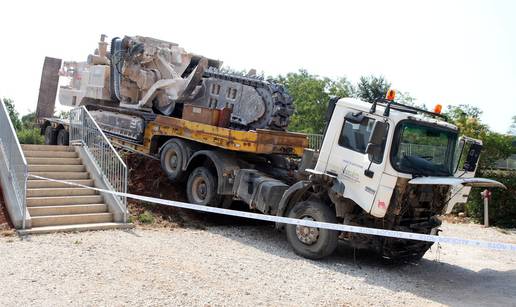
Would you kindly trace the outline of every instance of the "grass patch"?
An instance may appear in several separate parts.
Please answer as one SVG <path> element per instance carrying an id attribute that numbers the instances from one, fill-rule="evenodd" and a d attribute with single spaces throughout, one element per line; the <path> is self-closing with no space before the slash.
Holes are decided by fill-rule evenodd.
<path id="1" fill-rule="evenodd" d="M 151 212 L 146 210 L 141 214 L 138 217 L 139 222 L 143 224 L 150 224 L 154 223 L 155 219 L 152 213 Z"/>

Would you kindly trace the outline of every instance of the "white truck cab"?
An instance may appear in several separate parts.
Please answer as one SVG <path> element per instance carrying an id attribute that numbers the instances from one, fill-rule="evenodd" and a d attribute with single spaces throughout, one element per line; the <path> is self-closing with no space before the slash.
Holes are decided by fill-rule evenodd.
<path id="1" fill-rule="evenodd" d="M 343 197 L 351 200 L 374 217 L 383 218 L 388 210 L 396 185 L 404 182 L 413 185 L 447 185 L 456 186 L 452 193 L 459 194 L 447 206 L 446 212 L 450 212 L 456 202 L 465 202 L 471 186 L 504 186 L 490 179 L 473 179 L 482 142 L 468 138 L 459 140 L 457 126 L 435 118 L 440 114 L 433 112 L 418 112 L 416 108 L 400 105 L 386 101 L 374 105 L 354 98 L 342 98 L 336 102 L 331 119 L 328 123 L 323 142 L 314 172 L 336 177 L 343 186 Z M 471 155 L 468 168 L 464 170 L 457 170 L 458 162 L 468 154 Z M 464 153 L 466 141 L 476 144 L 473 152 Z M 465 186 L 465 190 L 457 192 Z"/>

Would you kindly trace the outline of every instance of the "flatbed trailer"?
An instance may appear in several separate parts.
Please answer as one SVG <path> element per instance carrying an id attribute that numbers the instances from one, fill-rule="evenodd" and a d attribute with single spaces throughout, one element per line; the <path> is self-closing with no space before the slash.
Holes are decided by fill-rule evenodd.
<path id="1" fill-rule="evenodd" d="M 214 126 L 166 116 L 157 116 L 155 120 L 147 123 L 144 134 L 144 140 L 142 144 L 129 140 L 115 136 L 110 135 L 109 137 L 114 145 L 132 150 L 146 155 L 155 156 L 158 152 L 160 145 L 169 138 L 176 137 L 231 151 L 258 154 L 270 154 L 291 155 L 301 157 L 305 148 L 308 147 L 308 139 L 305 134 L 261 129 L 246 131 L 236 130 Z"/>
<path id="2" fill-rule="evenodd" d="M 214 126 L 166 116 L 157 116 L 155 120 L 148 122 L 145 129 L 143 142 L 141 143 L 111 134 L 105 130 L 104 131 L 115 147 L 123 148 L 138 153 L 156 158 L 159 153 L 159 147 L 170 138 L 179 138 L 222 149 L 231 151 L 256 154 L 268 154 L 287 155 L 299 157 L 303 155 L 304 149 L 308 147 L 308 139 L 306 134 L 262 129 L 244 131 Z M 49 145 L 54 144 L 64 145 L 68 141 L 69 121 L 61 118 L 44 118 L 40 121 L 41 133 L 46 136 L 45 143 Z"/>

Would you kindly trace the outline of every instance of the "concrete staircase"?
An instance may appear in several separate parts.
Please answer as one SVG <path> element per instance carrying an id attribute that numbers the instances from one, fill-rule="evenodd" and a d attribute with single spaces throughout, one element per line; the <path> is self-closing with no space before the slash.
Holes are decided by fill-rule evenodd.
<path id="1" fill-rule="evenodd" d="M 47 233 L 63 231 L 75 231 L 94 230 L 132 227 L 131 224 L 113 222 L 113 214 L 109 212 L 108 207 L 99 193 L 93 190 L 50 181 L 37 179 L 29 177 L 27 183 L 27 195 L 26 202 L 31 221 L 31 228 L 19 232 L 23 234 L 30 234 Z M 95 183 L 73 147 L 69 146 L 47 145 L 21 145 L 28 164 L 29 173 L 53 179 L 64 180 L 86 186 L 94 186 Z"/>

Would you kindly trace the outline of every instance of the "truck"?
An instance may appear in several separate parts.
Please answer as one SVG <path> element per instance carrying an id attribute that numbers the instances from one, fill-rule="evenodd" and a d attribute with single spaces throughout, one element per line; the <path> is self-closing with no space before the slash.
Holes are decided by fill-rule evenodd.
<path id="1" fill-rule="evenodd" d="M 438 235 L 441 222 L 438 216 L 450 212 L 456 203 L 466 201 L 471 187 L 505 187 L 500 182 L 474 177 L 482 146 L 482 141 L 460 137 L 458 128 L 444 119 L 440 105 L 430 111 L 396 102 L 394 91 L 389 91 L 386 97 L 371 103 L 354 98 L 333 98 L 329 101 L 322 144 L 317 150 L 309 149 L 307 135 L 276 129 L 228 124 L 228 119 L 240 107 L 236 101 L 227 112 L 226 105 L 207 105 L 181 100 L 181 113 L 168 114 L 123 106 L 115 101 L 108 102 L 113 90 L 113 76 L 109 76 L 111 61 L 117 61 L 114 55 L 103 52 L 103 61 L 73 64 L 84 69 L 74 71 L 76 86 L 61 86 L 59 96 L 67 105 L 71 100 L 98 114 L 99 125 L 109 137 L 115 147 L 126 149 L 160 160 L 163 171 L 172 182 L 185 182 L 188 201 L 198 205 L 229 208 L 234 200 L 242 201 L 253 211 L 277 216 L 416 233 Z M 433 243 L 278 223 L 276 227 L 285 233 L 287 240 L 297 254 L 310 259 L 319 259 L 332 254 L 340 241 L 353 248 L 372 250 L 382 257 L 402 261 L 419 260 Z M 48 116 L 56 96 L 61 60 L 47 58 L 44 67 L 37 113 L 46 144 L 68 144 L 68 121 Z M 254 85 L 248 77 L 226 76 L 220 79 Z M 212 99 L 227 93 L 220 90 L 210 94 Z M 103 71 L 100 80 L 92 71 Z M 204 87 L 202 78 L 194 85 Z M 102 91 L 103 98 L 93 98 Z M 283 101 L 288 94 L 282 89 Z M 245 101 L 246 106 L 251 106 L 253 101 Z M 274 123 L 270 116 L 265 122 Z M 103 112 L 110 112 L 104 119 Z M 76 78 L 88 74 L 88 78 Z"/>

